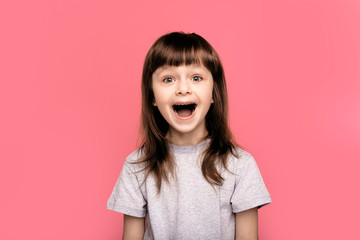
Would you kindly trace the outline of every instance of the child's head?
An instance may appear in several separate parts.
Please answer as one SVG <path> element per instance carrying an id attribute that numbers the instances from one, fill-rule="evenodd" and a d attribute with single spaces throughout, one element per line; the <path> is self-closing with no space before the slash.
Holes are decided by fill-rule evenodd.
<path id="1" fill-rule="evenodd" d="M 215 138 L 221 134 L 227 135 L 228 131 L 227 124 L 227 114 L 228 110 L 227 101 L 227 92 L 223 68 L 219 56 L 211 45 L 203 38 L 195 33 L 187 34 L 180 32 L 174 32 L 162 36 L 153 44 L 146 56 L 144 64 L 142 79 L 142 120 L 144 133 L 144 137 L 154 137 L 159 140 L 164 138 L 170 126 L 154 104 L 154 92 L 152 88 L 152 81 L 154 72 L 161 67 L 168 66 L 185 66 L 196 65 L 204 67 L 211 73 L 213 81 L 212 97 L 213 101 L 206 115 L 205 119 L 206 129 L 210 138 Z"/>

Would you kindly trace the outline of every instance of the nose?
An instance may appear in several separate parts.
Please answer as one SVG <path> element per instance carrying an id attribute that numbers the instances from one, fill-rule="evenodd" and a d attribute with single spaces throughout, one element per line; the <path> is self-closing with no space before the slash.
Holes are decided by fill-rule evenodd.
<path id="1" fill-rule="evenodd" d="M 176 95 L 183 95 L 190 94 L 192 93 L 191 89 L 190 84 L 187 80 L 183 79 L 182 78 L 179 82 L 178 80 L 178 89 L 176 91 Z"/>

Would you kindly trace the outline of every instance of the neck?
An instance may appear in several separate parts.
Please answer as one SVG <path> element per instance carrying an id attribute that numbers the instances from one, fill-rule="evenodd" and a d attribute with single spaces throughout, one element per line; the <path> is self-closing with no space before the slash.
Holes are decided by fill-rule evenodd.
<path id="1" fill-rule="evenodd" d="M 169 130 L 166 136 L 167 141 L 171 144 L 179 146 L 192 146 L 198 144 L 203 141 L 204 141 L 206 137 L 208 134 L 207 130 L 206 130 L 199 132 L 194 132 L 184 133 L 169 129 Z"/>

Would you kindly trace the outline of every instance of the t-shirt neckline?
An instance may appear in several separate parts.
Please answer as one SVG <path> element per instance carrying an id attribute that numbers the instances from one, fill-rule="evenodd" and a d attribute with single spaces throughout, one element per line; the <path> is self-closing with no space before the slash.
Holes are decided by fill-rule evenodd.
<path id="1" fill-rule="evenodd" d="M 179 154 L 192 154 L 200 152 L 210 141 L 210 139 L 208 138 L 203 141 L 195 145 L 187 146 L 182 146 L 171 144 L 169 143 L 170 150 L 174 153 Z"/>

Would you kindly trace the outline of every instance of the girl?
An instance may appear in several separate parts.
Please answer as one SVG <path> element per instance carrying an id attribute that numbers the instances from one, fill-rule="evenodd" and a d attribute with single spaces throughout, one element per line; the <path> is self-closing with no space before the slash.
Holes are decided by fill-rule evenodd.
<path id="1" fill-rule="evenodd" d="M 199 35 L 174 32 L 160 37 L 152 46 L 146 56 L 143 69 L 142 82 L 142 140 L 141 147 L 127 157 L 117 182 L 107 204 L 107 208 L 124 214 L 124 222 L 123 239 L 235 239 L 258 239 L 257 226 L 258 222 L 257 209 L 271 202 L 270 196 L 265 186 L 254 158 L 235 143 L 229 128 L 227 119 L 228 111 L 227 92 L 223 68 L 218 55 L 209 43 Z"/>

